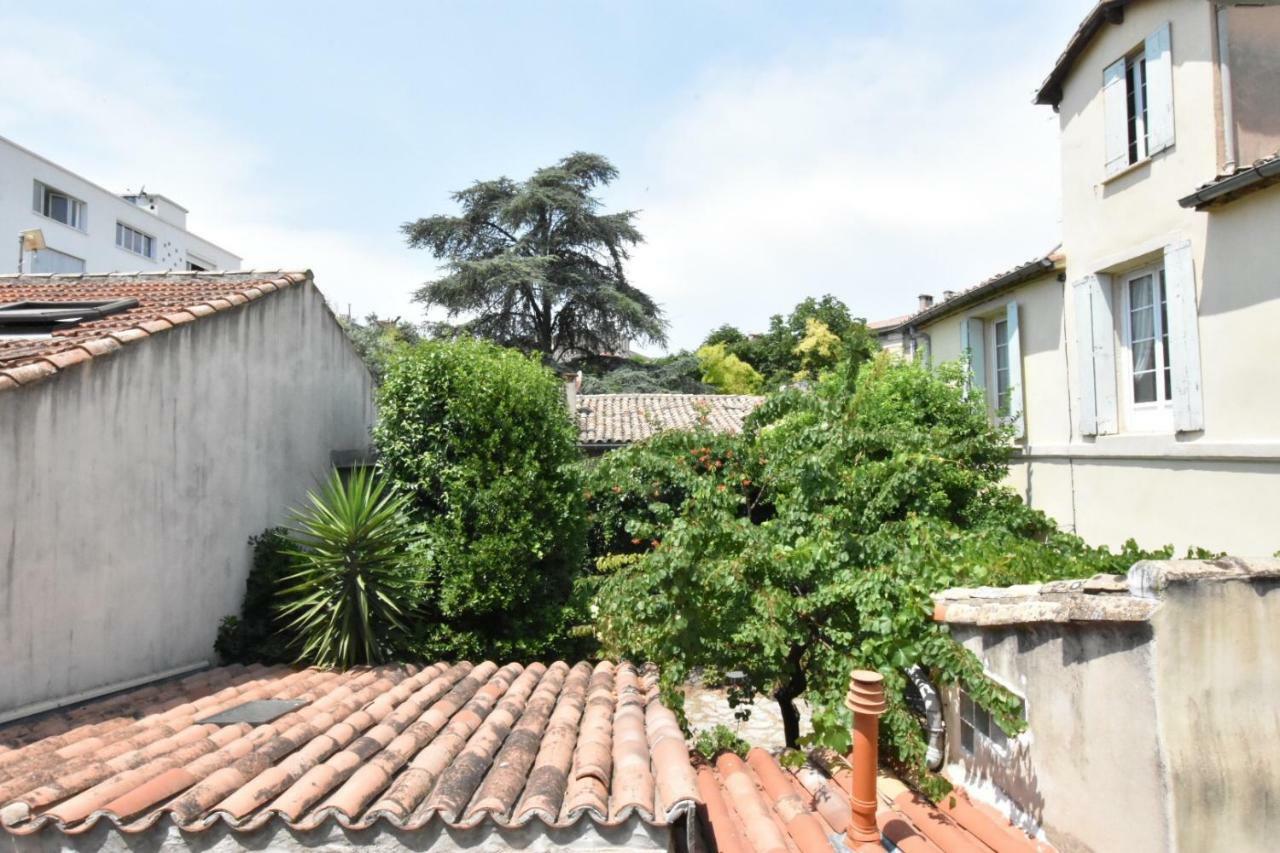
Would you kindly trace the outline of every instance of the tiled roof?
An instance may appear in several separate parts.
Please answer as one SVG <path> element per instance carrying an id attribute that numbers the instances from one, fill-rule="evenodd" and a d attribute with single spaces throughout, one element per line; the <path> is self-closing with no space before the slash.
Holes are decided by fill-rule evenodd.
<path id="1" fill-rule="evenodd" d="M 870 321 L 866 323 L 868 329 L 874 331 L 897 328 L 905 323 L 911 317 L 910 313 L 894 317 Z"/>
<path id="2" fill-rule="evenodd" d="M 1239 166 L 1198 187 L 1194 192 L 1178 201 L 1182 207 L 1203 210 L 1219 204 L 1224 204 L 1249 193 L 1280 182 L 1280 151 L 1249 164 Z"/>
<path id="3" fill-rule="evenodd" d="M 532 824 L 562 828 L 588 821 L 607 828 L 635 818 L 651 826 L 669 827 L 696 809 L 696 781 L 677 718 L 657 700 L 656 675 L 625 664 L 482 664 L 393 665 L 349 670 L 227 667 L 151 686 L 26 724 L 0 729 L 0 823 L 10 834 L 86 833 L 102 820 L 128 835 L 176 826 L 184 832 L 246 832 L 282 824 L 292 833 L 366 829 L 381 822 L 405 832 L 441 823 L 452 829 Z M 258 699 L 300 699 L 301 706 L 263 725 L 201 723 L 212 715 Z"/>
<path id="4" fill-rule="evenodd" d="M 849 850 L 865 853 L 886 849 L 879 844 L 858 844 L 845 836 L 851 820 L 850 773 L 842 761 L 832 753 L 814 752 L 799 768 L 785 769 L 772 754 L 758 748 L 749 751 L 746 761 L 728 752 L 719 756 L 713 765 L 703 764 L 697 768 L 699 793 L 705 805 L 704 818 L 707 833 L 713 836 L 720 853 L 820 853 Z M 1025 835 L 994 810 L 973 801 L 959 788 L 937 806 L 891 777 L 881 776 L 877 783 L 877 822 L 883 837 L 904 852 L 941 853 L 1028 853 L 1050 849 Z"/>
<path id="5" fill-rule="evenodd" d="M 176 327 L 222 311 L 230 311 L 265 295 L 311 279 L 311 272 L 179 272 L 0 276 L 0 305 L 24 301 L 67 302 L 137 299 L 135 307 L 53 332 L 51 337 L 0 337 L 0 392 L 40 381 L 76 364 L 105 355 Z"/>
<path id="6" fill-rule="evenodd" d="M 764 397 L 744 395 L 645 394 L 599 394 L 577 396 L 576 401 L 580 439 L 582 445 L 614 446 L 639 441 L 665 430 L 678 429 L 692 429 L 703 425 L 718 432 L 729 433 L 740 432 L 746 417 L 763 402 Z"/>
<path id="7" fill-rule="evenodd" d="M 1035 95 L 1034 103 L 1052 106 L 1056 109 L 1062 98 L 1062 84 L 1077 60 L 1097 33 L 1108 23 L 1123 23 L 1125 8 L 1132 0 L 1100 0 L 1085 17 L 1070 38 L 1066 46 Z"/>
<path id="8" fill-rule="evenodd" d="M 929 323 L 966 306 L 980 302 L 1004 290 L 1037 278 L 1055 269 L 1061 269 L 1065 262 L 1065 257 L 1056 246 L 1051 252 L 988 278 L 957 293 L 950 298 L 936 302 L 928 308 L 891 320 L 881 320 L 872 328 L 879 333 L 883 334 L 909 324 Z"/>

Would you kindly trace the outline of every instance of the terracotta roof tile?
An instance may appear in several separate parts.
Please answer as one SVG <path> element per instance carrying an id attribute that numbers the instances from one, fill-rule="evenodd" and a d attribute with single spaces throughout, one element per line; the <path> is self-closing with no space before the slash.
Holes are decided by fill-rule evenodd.
<path id="1" fill-rule="evenodd" d="M 136 306 L 106 316 L 77 323 L 46 336 L 0 336 L 0 378 L 0 391 L 45 379 L 80 362 L 110 354 L 127 345 L 221 311 L 230 310 L 264 294 L 311 279 L 308 272 L 179 272 L 91 275 L 0 275 L 0 305 L 26 301 L 61 302 L 102 301 L 130 298 L 137 300 Z"/>
<path id="2" fill-rule="evenodd" d="M 593 395 L 578 395 L 576 399 L 580 443 L 584 445 L 612 446 L 639 441 L 665 430 L 694 428 L 704 426 L 717 432 L 736 433 L 741 431 L 746 417 L 763 402 L 764 397 L 745 395 L 649 394 L 597 394 Z"/>
<path id="3" fill-rule="evenodd" d="M 488 823 L 504 827 L 535 821 L 562 828 L 584 820 L 608 826 L 636 817 L 652 826 L 668 827 L 697 808 L 696 781 L 675 716 L 657 700 L 656 674 L 625 664 L 482 664 L 395 665 L 346 671 L 229 666 L 0 728 L 0 824 L 12 835 L 87 832 L 101 821 L 126 834 L 143 833 L 165 820 L 190 833 L 225 824 L 238 833 L 281 821 L 295 834 L 335 822 L 359 830 L 383 820 L 410 831 L 436 821 L 458 829 Z M 200 721 L 254 699 L 297 699 L 302 704 L 269 723 L 219 725 Z"/>
<path id="4" fill-rule="evenodd" d="M 750 751 L 746 762 L 728 752 L 718 757 L 713 767 L 702 763 L 697 770 L 697 787 L 703 806 L 698 815 L 720 851 L 755 853 L 821 853 L 832 850 L 880 851 L 881 845 L 858 845 L 844 837 L 850 821 L 849 773 L 841 759 L 832 753 L 816 751 L 797 769 L 785 769 L 771 753 L 757 748 Z M 1034 841 L 1003 818 L 972 802 L 960 788 L 954 792 L 955 805 L 936 806 L 892 777 L 882 776 L 877 784 L 878 805 L 877 820 L 883 838 L 905 853 L 1031 853 L 1052 848 Z"/>

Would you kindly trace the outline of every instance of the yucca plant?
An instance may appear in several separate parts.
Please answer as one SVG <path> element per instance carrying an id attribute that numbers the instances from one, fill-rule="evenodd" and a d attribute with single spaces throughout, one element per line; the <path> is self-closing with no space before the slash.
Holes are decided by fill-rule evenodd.
<path id="1" fill-rule="evenodd" d="M 406 496 L 397 493 L 382 476 L 364 469 L 355 470 L 345 482 L 335 468 L 319 493 L 308 493 L 308 508 L 294 511 L 285 551 L 292 561 L 293 572 L 282 580 L 279 596 L 279 616 L 299 653 L 298 661 L 312 664 L 344 667 L 381 662 L 396 651 L 397 642 L 407 634 L 403 616 L 417 603 L 419 584 L 416 580 L 412 550 L 418 537 Z"/>

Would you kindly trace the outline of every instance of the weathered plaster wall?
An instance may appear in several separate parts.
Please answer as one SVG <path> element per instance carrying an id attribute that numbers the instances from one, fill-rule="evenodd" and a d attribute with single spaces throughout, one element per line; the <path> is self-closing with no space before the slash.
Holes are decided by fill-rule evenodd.
<path id="1" fill-rule="evenodd" d="M 1258 159 L 1275 154 L 1280 148 L 1280 86 L 1276 82 L 1280 77 L 1280 7 L 1273 6 L 1233 6 L 1228 8 L 1229 53 L 1233 111 L 1236 130 L 1237 157 L 1239 165 L 1247 165 Z"/>
<path id="2" fill-rule="evenodd" d="M 1280 783 L 1276 768 L 1276 745 L 1280 743 L 1280 658 L 1275 654 L 1280 641 L 1280 579 L 1171 584 L 1155 617 L 1157 694 L 1163 738 L 1171 776 L 1177 851 L 1259 850 L 1274 842 L 1280 830 Z"/>
<path id="3" fill-rule="evenodd" d="M 248 567 L 247 537 L 277 522 L 326 474 L 332 450 L 367 449 L 373 413 L 369 375 L 313 285 L 307 283 L 186 325 L 60 373 L 34 386 L 0 394 L 0 702 L 1 712 L 209 659 L 219 619 L 238 611 Z"/>
<path id="4" fill-rule="evenodd" d="M 1152 851 L 1169 849 L 1168 809 L 1162 796 L 1165 772 L 1156 746 L 1154 676 L 1149 625 L 1114 625 L 1089 630 L 1075 625 L 1050 625 L 981 629 L 970 626 L 952 626 L 955 637 L 983 660 L 988 670 L 1025 698 L 1029 730 L 1011 743 L 1007 756 L 979 746 L 974 757 L 961 752 L 954 696 L 947 704 L 949 777 L 980 795 L 1014 807 L 1047 835 L 1062 853 L 1082 851 Z"/>
<path id="5" fill-rule="evenodd" d="M 1037 623 L 1031 607 L 1026 622 L 1001 626 L 951 625 L 952 634 L 982 660 L 988 672 L 1026 700 L 1028 728 L 1003 755 L 993 745 L 966 755 L 960 746 L 955 695 L 948 697 L 948 775 L 975 795 L 1023 817 L 1032 831 L 1038 824 L 1062 853 L 1077 851 L 1166 851 L 1263 850 L 1280 832 L 1280 779 L 1274 771 L 1274 744 L 1280 743 L 1276 698 L 1280 693 L 1280 662 L 1274 653 L 1280 636 L 1280 560 L 1160 561 L 1138 563 L 1129 573 L 1129 589 L 1159 604 L 1148 622 Z"/>

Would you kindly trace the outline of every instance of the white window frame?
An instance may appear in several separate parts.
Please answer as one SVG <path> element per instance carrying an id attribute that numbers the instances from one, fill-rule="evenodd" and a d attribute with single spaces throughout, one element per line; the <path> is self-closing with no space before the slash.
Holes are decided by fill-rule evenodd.
<path id="1" fill-rule="evenodd" d="M 1010 403 L 1013 390 L 1012 383 L 1012 370 L 1009 358 L 1008 320 L 1005 314 L 990 317 L 988 321 L 990 347 L 988 362 L 990 366 L 989 377 L 989 409 L 993 418 L 998 422 L 1002 422 L 1010 418 L 1007 406 L 1003 408 L 1001 404 L 999 353 L 1003 347 L 1005 354 L 1006 363 L 1004 371 L 1006 378 L 1006 404 Z M 1003 346 L 1000 339 L 1002 327 L 1004 335 Z"/>
<path id="2" fill-rule="evenodd" d="M 1125 425 L 1130 432 L 1174 433 L 1174 406 L 1171 392 L 1166 394 L 1164 378 L 1167 368 L 1164 341 L 1168 335 L 1167 322 L 1167 309 L 1161 312 L 1161 301 L 1167 305 L 1168 292 L 1164 263 L 1157 263 L 1128 270 L 1115 276 L 1120 293 L 1117 301 L 1120 306 L 1120 337 L 1124 353 L 1121 372 L 1121 382 L 1125 404 Z M 1158 284 L 1159 292 L 1153 292 L 1153 317 L 1155 374 L 1157 399 L 1151 402 L 1135 402 L 1131 312 L 1131 283 L 1145 276 L 1151 276 L 1154 284 Z"/>
<path id="3" fill-rule="evenodd" d="M 1126 135 L 1127 164 L 1133 166 L 1149 158 L 1147 95 L 1147 76 L 1145 48 L 1139 49 L 1125 57 L 1126 121 L 1125 127 Z M 1133 131 L 1133 138 L 1130 142 L 1128 134 L 1131 127 Z"/>
<path id="4" fill-rule="evenodd" d="M 82 200 L 64 191 L 36 179 L 33 188 L 33 211 L 43 218 L 66 226 L 82 233 L 87 233 L 87 204 Z M 63 221 L 45 212 L 48 205 L 48 199 L 51 194 L 67 199 L 69 221 Z"/>
<path id="5" fill-rule="evenodd" d="M 116 225 L 116 247 L 122 250 L 151 260 L 155 260 L 155 237 L 144 231 L 121 221 L 117 220 Z M 134 238 L 139 238 L 137 243 L 143 250 L 134 248 Z M 146 252 L 145 248 L 150 248 L 150 253 Z M 124 238 L 128 236 L 128 241 Z"/>

